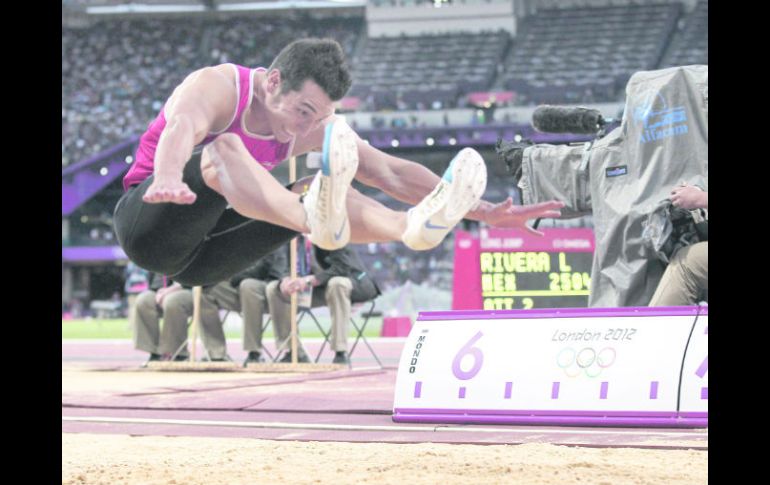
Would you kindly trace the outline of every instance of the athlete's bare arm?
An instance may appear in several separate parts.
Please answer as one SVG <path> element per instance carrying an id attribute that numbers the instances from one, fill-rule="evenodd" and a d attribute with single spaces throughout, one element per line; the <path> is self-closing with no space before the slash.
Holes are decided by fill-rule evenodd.
<path id="1" fill-rule="evenodd" d="M 398 200 L 412 204 L 418 204 L 438 183 L 440 178 L 424 166 L 410 161 L 389 155 L 371 146 L 359 138 L 359 166 L 356 179 L 365 184 L 376 187 Z M 564 206 L 564 202 L 552 201 L 530 205 L 516 206 L 510 197 L 503 202 L 495 203 L 481 200 L 476 208 L 467 214 L 466 218 L 485 222 L 494 227 L 523 229 L 532 234 L 542 235 L 542 233 L 533 229 L 526 225 L 527 220 L 540 217 L 545 218 L 561 216 L 559 209 Z"/>
<path id="2" fill-rule="evenodd" d="M 359 155 L 359 167 L 355 178 L 363 184 L 377 188 L 395 199 L 415 205 L 421 201 L 436 185 L 441 179 L 423 165 L 389 155 L 371 146 L 356 135 Z M 323 144 L 325 125 L 313 130 L 306 136 L 296 141 L 293 152 L 295 156 L 312 151 L 321 151 Z M 336 118 L 333 114 L 327 121 L 331 122 Z"/>
<path id="3" fill-rule="evenodd" d="M 181 204 L 192 204 L 197 197 L 182 180 L 184 166 L 191 156 L 194 147 L 204 139 L 209 132 L 224 129 L 230 121 L 237 106 L 237 91 L 233 69 L 228 64 L 200 69 L 192 73 L 175 90 L 165 106 L 166 127 L 160 137 L 155 155 L 154 166 L 154 180 L 142 199 L 149 203 L 170 202 Z"/>
<path id="4" fill-rule="evenodd" d="M 439 182 L 440 178 L 426 167 L 414 162 L 390 155 L 368 144 L 356 135 L 359 154 L 359 165 L 355 178 L 363 184 L 377 188 L 395 199 L 414 205 L 418 204 L 424 197 L 428 195 Z M 475 209 L 466 214 L 466 218 L 484 222 L 493 227 L 522 229 L 532 234 L 543 235 L 525 224 L 529 219 L 559 217 L 560 210 L 565 204 L 559 201 L 552 201 L 528 205 L 514 205 L 510 197 L 502 202 L 494 203 L 482 200 Z M 295 143 L 294 155 L 298 155 L 313 150 L 322 150 L 324 128 L 320 127 Z"/>

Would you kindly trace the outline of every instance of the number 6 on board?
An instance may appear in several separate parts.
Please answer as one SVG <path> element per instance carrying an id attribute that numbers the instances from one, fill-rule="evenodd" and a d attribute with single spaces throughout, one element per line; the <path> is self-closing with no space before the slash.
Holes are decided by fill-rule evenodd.
<path id="1" fill-rule="evenodd" d="M 460 349 L 453 360 L 452 369 L 455 376 L 461 380 L 468 380 L 474 377 L 479 371 L 483 363 L 483 354 L 481 350 L 473 346 L 483 335 L 481 331 L 479 331 Z M 463 358 L 469 354 L 474 358 L 474 363 L 471 369 L 467 372 L 462 370 L 460 364 Z"/>

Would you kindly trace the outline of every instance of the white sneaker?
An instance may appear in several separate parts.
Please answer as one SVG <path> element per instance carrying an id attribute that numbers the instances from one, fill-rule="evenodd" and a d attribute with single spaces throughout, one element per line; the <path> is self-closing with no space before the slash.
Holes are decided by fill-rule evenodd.
<path id="1" fill-rule="evenodd" d="M 326 126 L 323 146 L 321 167 L 312 182 L 302 202 L 307 215 L 307 223 L 310 229 L 309 237 L 313 244 L 327 250 L 339 249 L 347 244 L 350 238 L 350 230 L 346 207 L 347 190 L 357 170 L 358 164 L 358 152 L 355 135 L 349 126 L 340 118 Z"/>
<path id="2" fill-rule="evenodd" d="M 454 157 L 441 180 L 431 193 L 418 204 L 407 212 L 407 227 L 401 239 L 406 246 L 414 250 L 425 250 L 437 246 L 462 218 L 478 203 L 486 188 L 487 173 L 484 161 L 478 152 L 470 148 L 464 148 Z"/>

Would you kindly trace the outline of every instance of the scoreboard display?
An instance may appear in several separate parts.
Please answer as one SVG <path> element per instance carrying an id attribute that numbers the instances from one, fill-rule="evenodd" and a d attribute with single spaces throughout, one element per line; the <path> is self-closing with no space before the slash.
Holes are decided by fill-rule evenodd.
<path id="1" fill-rule="evenodd" d="M 498 310 L 567 307 L 586 307 L 590 288 L 590 272 L 593 254 L 582 252 L 558 252 L 536 251 L 498 252 L 484 251 L 480 253 L 479 263 L 481 274 L 482 310 Z"/>
<path id="2" fill-rule="evenodd" d="M 453 309 L 509 310 L 514 309 L 587 307 L 590 289 L 592 260 L 594 248 L 593 230 L 582 229 L 544 229 L 545 237 L 531 236 L 520 231 L 508 230 L 482 229 L 478 237 L 462 231 L 456 231 L 453 295 Z"/>

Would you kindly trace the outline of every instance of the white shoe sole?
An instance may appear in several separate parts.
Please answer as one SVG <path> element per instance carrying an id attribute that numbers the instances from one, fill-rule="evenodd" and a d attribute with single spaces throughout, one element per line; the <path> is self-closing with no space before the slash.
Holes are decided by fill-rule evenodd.
<path id="1" fill-rule="evenodd" d="M 419 204 L 409 211 L 407 229 L 401 239 L 410 248 L 416 250 L 426 250 L 437 246 L 454 227 L 480 200 L 486 188 L 487 174 L 483 158 L 473 149 L 465 148 L 456 155 L 436 188 Z"/>
<path id="2" fill-rule="evenodd" d="M 327 221 L 320 227 L 311 227 L 310 239 L 315 245 L 328 250 L 339 249 L 348 243 L 350 236 L 350 230 L 346 207 L 347 191 L 358 169 L 358 151 L 355 135 L 348 125 L 343 120 L 336 120 L 325 132 L 322 156 L 322 167 L 312 184 L 319 186 L 313 189 L 318 192 L 318 199 L 325 197 L 326 201 L 316 200 L 314 210 L 326 212 L 315 216 Z"/>

